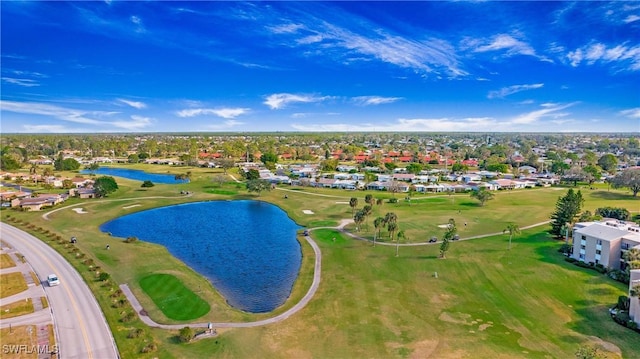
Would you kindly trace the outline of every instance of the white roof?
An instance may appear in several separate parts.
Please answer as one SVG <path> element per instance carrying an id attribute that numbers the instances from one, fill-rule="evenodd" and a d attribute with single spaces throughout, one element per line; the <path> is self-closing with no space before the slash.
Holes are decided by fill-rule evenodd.
<path id="1" fill-rule="evenodd" d="M 631 232 L 624 230 L 620 229 L 600 223 L 592 223 L 594 224 L 576 230 L 576 233 L 593 237 L 603 240 L 609 241 L 618 239 L 624 236 L 629 234 Z"/>

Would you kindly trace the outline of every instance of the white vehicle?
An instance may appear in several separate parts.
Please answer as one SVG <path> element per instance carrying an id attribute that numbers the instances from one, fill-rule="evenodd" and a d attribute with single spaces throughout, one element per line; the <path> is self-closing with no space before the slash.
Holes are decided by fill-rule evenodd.
<path id="1" fill-rule="evenodd" d="M 60 280 L 58 279 L 57 275 L 53 274 L 49 274 L 51 275 L 48 275 L 47 280 L 48 284 L 50 287 L 59 285 L 60 284 Z"/>

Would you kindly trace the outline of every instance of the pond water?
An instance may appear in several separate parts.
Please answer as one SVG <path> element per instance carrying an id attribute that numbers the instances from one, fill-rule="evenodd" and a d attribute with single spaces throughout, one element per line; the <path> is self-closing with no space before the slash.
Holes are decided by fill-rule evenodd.
<path id="1" fill-rule="evenodd" d="M 286 213 L 276 206 L 261 201 L 239 200 L 188 203 L 143 211 L 124 216 L 103 224 L 100 228 L 103 232 L 110 232 L 113 236 L 125 238 L 132 235 L 142 240 L 164 245 L 170 253 L 210 280 L 231 306 L 253 313 L 270 312 L 284 303 L 289 296 L 300 269 L 302 257 L 300 245 L 296 239 L 296 232 L 300 227 L 288 217 Z"/>
<path id="2" fill-rule="evenodd" d="M 189 182 L 186 180 L 176 180 L 174 174 L 164 174 L 150 173 L 140 170 L 122 168 L 112 167 L 99 167 L 97 170 L 93 171 L 85 169 L 80 171 L 80 173 L 85 174 L 94 173 L 98 175 L 115 176 L 134 180 L 143 181 L 149 180 L 155 184 L 176 184 Z"/>

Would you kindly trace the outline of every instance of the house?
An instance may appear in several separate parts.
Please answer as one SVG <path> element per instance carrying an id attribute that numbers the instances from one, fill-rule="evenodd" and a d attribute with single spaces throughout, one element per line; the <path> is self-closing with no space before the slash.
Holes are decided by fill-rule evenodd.
<path id="1" fill-rule="evenodd" d="M 36 211 L 40 210 L 44 207 L 51 207 L 57 204 L 64 202 L 68 195 L 52 194 L 41 194 L 36 197 L 19 199 L 12 200 L 12 207 L 16 206 L 27 210 Z"/>
<path id="2" fill-rule="evenodd" d="M 79 188 L 77 189 L 70 189 L 69 192 L 69 196 L 74 196 L 78 197 L 82 199 L 96 198 L 97 196 L 95 189 L 91 188 Z"/>
<path id="3" fill-rule="evenodd" d="M 621 221 L 613 219 L 608 219 L 598 222 L 590 222 L 578 223 L 574 226 L 573 235 L 573 252 L 572 257 L 583 262 L 596 264 L 600 264 L 607 268 L 624 270 L 627 264 L 624 259 L 624 253 L 630 249 L 636 247 L 640 250 L 640 226 L 634 223 Z"/>
<path id="4" fill-rule="evenodd" d="M 537 173 L 537 169 L 534 167 L 526 165 L 518 167 L 518 171 L 521 173 L 524 173 L 533 174 Z"/>

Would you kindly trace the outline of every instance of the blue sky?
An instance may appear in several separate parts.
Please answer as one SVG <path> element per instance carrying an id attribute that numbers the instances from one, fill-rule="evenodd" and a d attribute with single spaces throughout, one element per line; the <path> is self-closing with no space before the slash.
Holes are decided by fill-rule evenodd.
<path id="1" fill-rule="evenodd" d="M 640 132 L 640 2 L 256 2 L 1 2 L 1 132 L 8 133 L 190 132 L 305 131 L 608 132 Z"/>

